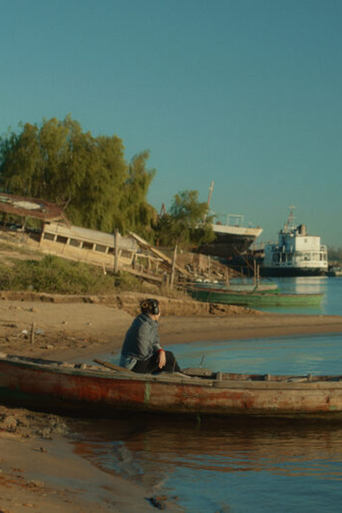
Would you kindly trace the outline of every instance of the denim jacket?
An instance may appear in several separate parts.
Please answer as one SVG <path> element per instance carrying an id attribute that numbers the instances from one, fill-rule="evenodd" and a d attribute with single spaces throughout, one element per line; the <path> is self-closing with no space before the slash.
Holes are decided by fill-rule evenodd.
<path id="1" fill-rule="evenodd" d="M 152 319 L 148 314 L 141 314 L 137 316 L 128 330 L 125 337 L 121 352 L 120 366 L 130 369 L 132 369 L 138 360 L 145 360 L 151 357 L 153 353 L 161 349 L 160 340 L 158 330 L 158 323 Z"/>

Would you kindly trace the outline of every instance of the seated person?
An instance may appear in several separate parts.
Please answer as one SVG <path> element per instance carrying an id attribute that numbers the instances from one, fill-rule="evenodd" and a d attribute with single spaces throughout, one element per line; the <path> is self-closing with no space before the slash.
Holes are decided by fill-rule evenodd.
<path id="1" fill-rule="evenodd" d="M 166 351 L 161 347 L 158 329 L 158 321 L 160 317 L 160 310 L 158 300 L 150 298 L 143 300 L 140 304 L 141 312 L 134 320 L 127 332 L 124 340 L 121 352 L 120 366 L 124 367 L 138 373 L 180 372 L 180 368 L 172 352 Z"/>

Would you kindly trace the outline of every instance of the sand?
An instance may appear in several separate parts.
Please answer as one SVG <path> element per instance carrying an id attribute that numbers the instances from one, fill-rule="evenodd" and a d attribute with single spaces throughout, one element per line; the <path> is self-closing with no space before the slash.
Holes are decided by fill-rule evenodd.
<path id="1" fill-rule="evenodd" d="M 71 434 L 62 417 L 0 406 L 0 513 L 21 513 L 29 511 L 56 513 L 110 512 L 135 513 L 152 511 L 156 508 L 146 499 L 157 494 L 156 489 L 146 489 L 119 476 L 103 472 L 74 452 L 70 438 Z M 6 353 L 62 359 L 86 358 L 100 354 L 119 351 L 125 333 L 137 311 L 140 294 L 131 294 L 113 298 L 69 298 L 17 295 L 12 300 L 2 294 L 0 305 L 0 351 Z M 160 321 L 160 333 L 162 342 L 168 345 L 194 341 L 223 340 L 342 332 L 342 316 L 279 315 L 262 313 L 236 307 L 211 310 L 194 305 L 187 301 L 163 299 L 163 315 Z M 168 497 L 165 503 L 169 512 L 181 510 Z"/>

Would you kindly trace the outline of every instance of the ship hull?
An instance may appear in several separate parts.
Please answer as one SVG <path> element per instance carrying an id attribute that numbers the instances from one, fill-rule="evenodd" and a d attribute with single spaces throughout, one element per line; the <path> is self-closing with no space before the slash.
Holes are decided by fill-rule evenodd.
<path id="1" fill-rule="evenodd" d="M 304 268 L 294 267 L 292 268 L 260 267 L 260 275 L 264 277 L 290 277 L 321 276 L 326 275 L 326 270 L 319 268 Z"/>
<path id="2" fill-rule="evenodd" d="M 201 246 L 199 251 L 204 254 L 217 257 L 230 259 L 245 252 L 262 232 L 262 228 L 247 228 L 224 225 L 213 225 L 213 229 L 215 234 L 215 238 L 213 242 Z"/>
<path id="3" fill-rule="evenodd" d="M 254 241 L 255 237 L 246 238 L 240 237 L 235 237 L 233 236 L 229 238 L 228 237 L 224 240 L 215 240 L 213 243 L 201 246 L 200 253 L 212 256 L 216 256 L 222 258 L 231 258 L 245 252 L 251 245 Z"/>

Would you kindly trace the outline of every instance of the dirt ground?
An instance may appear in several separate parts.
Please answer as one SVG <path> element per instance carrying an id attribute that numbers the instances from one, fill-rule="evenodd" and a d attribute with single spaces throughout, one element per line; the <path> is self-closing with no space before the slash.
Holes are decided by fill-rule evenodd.
<path id="1" fill-rule="evenodd" d="M 138 293 L 126 293 L 114 296 L 98 297 L 69 297 L 27 293 L 0 293 L 0 351 L 5 353 L 66 359 L 82 357 L 87 354 L 93 354 L 110 351 L 119 352 L 126 330 L 139 310 L 139 301 L 143 295 Z M 161 308 L 160 329 L 161 341 L 167 345 L 202 340 L 227 340 L 316 333 L 342 332 L 342 316 L 285 315 L 264 313 L 237 306 L 214 305 L 187 300 L 160 297 Z"/>
<path id="2" fill-rule="evenodd" d="M 155 490 L 146 490 L 117 476 L 104 473 L 72 451 L 70 428 L 62 417 L 20 409 L 13 409 L 0 406 L 0 513 L 23 513 L 28 511 L 56 513 L 82 513 L 96 511 L 100 513 L 135 513 L 152 511 L 156 508 L 146 499 L 154 495 Z M 112 297 L 68 297 L 33 294 L 0 293 L 0 353 L 47 357 L 64 360 L 82 358 L 109 352 L 118 352 L 125 333 L 138 310 L 140 294 L 128 293 Z M 221 340 L 333 332 L 342 333 L 342 316 L 279 315 L 262 313 L 238 307 L 211 307 L 188 300 L 160 298 L 162 314 L 160 322 L 161 342 L 168 345 L 201 340 Z M 170 500 L 161 506 L 167 506 L 167 512 L 180 511 Z"/>

